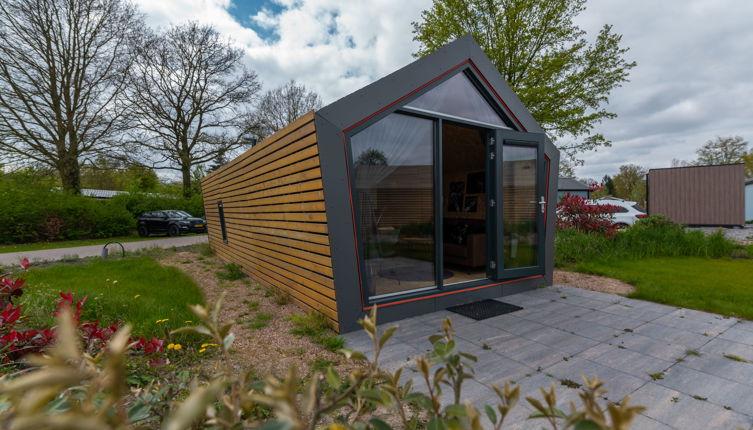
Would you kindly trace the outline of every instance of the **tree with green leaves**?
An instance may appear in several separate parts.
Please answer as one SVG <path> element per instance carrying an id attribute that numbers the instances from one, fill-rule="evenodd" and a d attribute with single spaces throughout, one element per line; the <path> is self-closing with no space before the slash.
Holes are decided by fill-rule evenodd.
<path id="1" fill-rule="evenodd" d="M 614 196 L 627 200 L 634 201 L 640 204 L 645 204 L 646 198 L 646 179 L 647 170 L 640 166 L 634 164 L 620 165 L 619 173 L 612 178 L 614 189 Z"/>
<path id="2" fill-rule="evenodd" d="M 622 36 L 614 32 L 611 25 L 604 25 L 591 43 L 587 40 L 586 32 L 574 23 L 574 18 L 585 10 L 585 0 L 434 0 L 432 7 L 422 13 L 421 20 L 413 23 L 414 39 L 421 44 L 416 56 L 424 56 L 457 38 L 470 33 L 537 121 L 570 159 L 579 164 L 576 154 L 612 144 L 608 138 L 594 130 L 605 119 L 615 118 L 616 114 L 606 110 L 610 93 L 628 80 L 629 71 L 637 64 L 625 58 L 628 48 L 621 46 Z"/>
<path id="3" fill-rule="evenodd" d="M 700 148 L 696 151 L 698 158 L 695 164 L 700 165 L 710 165 L 731 164 L 745 162 L 745 157 L 749 155 L 747 151 L 748 143 L 740 136 L 733 136 L 725 137 L 717 136 L 716 138 L 709 140 Z"/>

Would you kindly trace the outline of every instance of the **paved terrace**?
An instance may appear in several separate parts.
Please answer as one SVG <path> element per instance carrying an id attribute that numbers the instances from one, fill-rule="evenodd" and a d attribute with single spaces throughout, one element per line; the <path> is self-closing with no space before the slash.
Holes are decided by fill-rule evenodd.
<path id="1" fill-rule="evenodd" d="M 576 390 L 560 385 L 564 379 L 582 383 L 581 374 L 596 376 L 605 381 L 608 401 L 617 401 L 629 393 L 634 403 L 648 408 L 634 423 L 634 429 L 697 429 L 750 427 L 753 423 L 753 363 L 736 361 L 724 355 L 753 359 L 753 322 L 724 317 L 714 314 L 630 299 L 619 296 L 567 287 L 551 287 L 505 297 L 499 300 L 523 306 L 523 310 L 478 322 L 445 310 L 400 321 L 400 327 L 383 352 L 383 368 L 404 366 L 419 388 L 424 386 L 414 369 L 412 357 L 429 349 L 428 336 L 439 331 L 442 319 L 451 316 L 455 327 L 458 344 L 463 351 L 476 355 L 479 360 L 475 367 L 477 381 L 467 381 L 463 396 L 478 406 L 495 401 L 496 396 L 491 390 L 491 384 L 509 380 L 521 385 L 521 401 L 508 418 L 508 428 L 538 427 L 545 423 L 529 422 L 525 425 L 525 418 L 532 410 L 525 400 L 525 396 L 541 397 L 537 388 L 555 382 L 561 409 L 566 410 L 570 400 L 579 401 Z M 369 340 L 363 331 L 346 334 L 347 347 L 370 351 Z M 663 379 L 653 379 L 650 374 L 663 374 Z"/>

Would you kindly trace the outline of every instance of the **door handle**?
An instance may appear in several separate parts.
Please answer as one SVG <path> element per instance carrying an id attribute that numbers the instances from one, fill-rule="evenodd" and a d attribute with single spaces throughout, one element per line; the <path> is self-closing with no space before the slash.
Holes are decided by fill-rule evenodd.
<path id="1" fill-rule="evenodd" d="M 540 199 L 538 203 L 539 204 L 541 209 L 541 213 L 544 214 L 545 212 L 546 200 L 544 196 L 542 196 L 544 195 L 540 196 Z"/>

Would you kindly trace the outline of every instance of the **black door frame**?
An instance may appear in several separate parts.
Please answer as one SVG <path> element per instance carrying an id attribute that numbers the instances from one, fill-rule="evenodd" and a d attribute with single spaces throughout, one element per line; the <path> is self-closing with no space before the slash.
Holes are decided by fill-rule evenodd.
<path id="1" fill-rule="evenodd" d="M 498 211 L 495 215 L 497 222 L 495 222 L 497 230 L 495 234 L 496 244 L 495 248 L 496 252 L 497 279 L 507 279 L 544 274 L 545 268 L 545 220 L 547 203 L 546 186 L 546 161 L 544 155 L 545 134 L 541 133 L 520 132 L 500 129 L 495 132 L 496 151 L 495 177 L 496 191 L 496 196 Z M 505 145 L 536 148 L 536 202 L 530 202 L 537 205 L 536 213 L 537 245 L 536 264 L 532 266 L 508 269 L 504 265 L 504 195 L 503 176 L 504 149 Z"/>

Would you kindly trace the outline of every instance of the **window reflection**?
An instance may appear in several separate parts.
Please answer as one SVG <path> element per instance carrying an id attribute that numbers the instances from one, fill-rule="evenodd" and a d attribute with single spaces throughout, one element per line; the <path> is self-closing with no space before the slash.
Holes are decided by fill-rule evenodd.
<path id="1" fill-rule="evenodd" d="M 461 72 L 448 79 L 410 103 L 407 106 L 487 123 L 505 127 L 506 125 L 465 74 Z"/>
<path id="2" fill-rule="evenodd" d="M 364 252 L 365 270 L 363 277 L 370 297 L 406 291 L 435 285 L 434 242 L 434 222 L 433 121 L 401 114 L 391 114 L 351 138 L 351 148 L 360 221 L 360 236 Z"/>
<path id="3" fill-rule="evenodd" d="M 537 197 L 537 148 L 526 146 L 503 145 L 503 217 L 504 269 L 536 266 L 538 259 L 538 247 L 537 212 L 539 208 Z"/>

